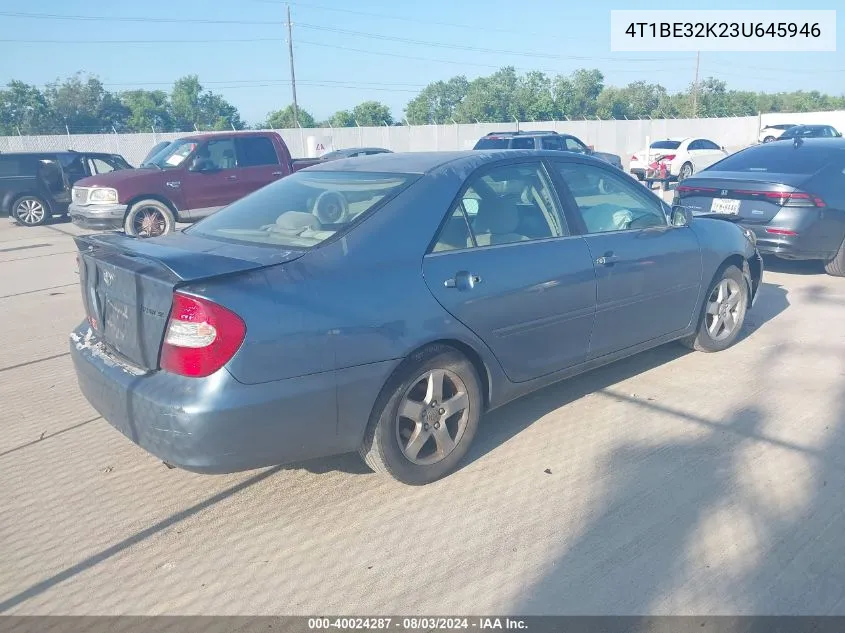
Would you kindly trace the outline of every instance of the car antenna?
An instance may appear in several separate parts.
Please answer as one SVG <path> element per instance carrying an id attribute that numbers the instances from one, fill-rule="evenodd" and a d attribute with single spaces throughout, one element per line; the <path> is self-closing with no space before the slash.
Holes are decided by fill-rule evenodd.
<path id="1" fill-rule="evenodd" d="M 801 137 L 795 137 L 793 145 L 794 149 L 800 147 L 803 143 L 803 141 Z"/>

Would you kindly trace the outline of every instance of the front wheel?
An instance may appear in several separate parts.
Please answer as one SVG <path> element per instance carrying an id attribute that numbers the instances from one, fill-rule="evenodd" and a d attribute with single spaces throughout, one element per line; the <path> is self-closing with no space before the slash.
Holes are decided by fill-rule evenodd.
<path id="1" fill-rule="evenodd" d="M 51 213 L 47 204 L 41 199 L 36 196 L 23 196 L 15 201 L 12 208 L 12 214 L 16 221 L 22 225 L 31 227 L 43 225 L 51 218 Z"/>
<path id="2" fill-rule="evenodd" d="M 168 206 L 156 199 L 145 199 L 137 202 L 131 206 L 124 220 L 124 230 L 127 235 L 143 238 L 156 237 L 171 233 L 175 226 L 175 219 Z"/>
<path id="3" fill-rule="evenodd" d="M 447 346 L 435 345 L 415 354 L 393 376 L 378 399 L 359 452 L 368 466 L 376 472 L 384 472 L 405 484 L 422 485 L 441 478 L 454 470 L 467 451 L 477 429 L 483 402 L 479 379 L 473 366 L 462 354 Z"/>
<path id="4" fill-rule="evenodd" d="M 713 282 L 707 294 L 700 319 L 697 333 L 681 341 L 686 346 L 698 351 L 707 352 L 721 351 L 733 345 L 739 335 L 743 325 L 748 306 L 748 294 L 745 279 L 739 268 L 731 264 Z"/>

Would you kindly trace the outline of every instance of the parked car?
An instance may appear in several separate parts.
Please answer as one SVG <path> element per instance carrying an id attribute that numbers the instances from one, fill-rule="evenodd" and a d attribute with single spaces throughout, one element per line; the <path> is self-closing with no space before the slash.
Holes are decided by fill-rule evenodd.
<path id="1" fill-rule="evenodd" d="M 74 224 L 87 229 L 114 230 L 123 229 L 129 236 L 152 237 L 173 232 L 176 222 L 194 222 L 213 213 L 230 203 L 276 180 L 320 161 L 316 159 L 292 160 L 288 149 L 280 135 L 274 132 L 231 132 L 188 136 L 177 140 L 151 158 L 147 166 L 127 172 L 105 174 L 80 180 L 73 189 L 73 199 L 68 211 Z"/>
<path id="2" fill-rule="evenodd" d="M 618 170 L 594 158 L 564 151 L 389 153 L 358 161 L 329 161 L 265 187 L 187 229 L 168 236 L 140 241 L 118 234 L 76 237 L 80 275 L 87 319 L 71 334 L 70 349 L 81 391 L 102 416 L 134 442 L 171 465 L 204 472 L 228 472 L 358 450 L 370 467 L 411 485 L 428 483 L 454 470 L 469 447 L 483 413 L 553 382 L 675 339 L 702 351 L 721 351 L 735 342 L 762 280 L 762 263 L 747 233 L 729 221 L 695 218 L 668 205 Z M 611 181 L 607 195 L 589 183 Z"/>
<path id="3" fill-rule="evenodd" d="M 829 125 L 797 125 L 791 127 L 782 134 L 777 140 L 793 140 L 797 138 L 837 138 L 843 136 L 835 128 Z"/>
<path id="4" fill-rule="evenodd" d="M 644 180 L 649 166 L 653 163 L 665 163 L 667 176 L 675 180 L 684 180 L 693 174 L 706 168 L 728 155 L 725 148 L 711 140 L 693 137 L 660 140 L 652 142 L 647 154 L 644 150 L 631 155 L 629 172 L 640 180 Z"/>
<path id="5" fill-rule="evenodd" d="M 141 167 L 154 166 L 150 161 L 160 152 L 171 145 L 173 143 L 170 141 L 162 141 L 155 144 L 142 161 L 139 166 Z"/>
<path id="6" fill-rule="evenodd" d="M 490 133 L 480 139 L 475 145 L 473 149 L 477 150 L 510 149 L 540 149 L 568 151 L 586 155 L 591 155 L 623 170 L 621 159 L 618 155 L 596 151 L 575 136 L 549 131 L 512 131 L 506 132 Z"/>
<path id="7" fill-rule="evenodd" d="M 131 166 L 120 155 L 91 152 L 77 152 L 68 150 L 55 152 L 0 153 L 0 209 L 11 221 L 26 226 L 36 226 L 48 223 L 53 216 L 66 216 L 71 198 L 71 189 L 76 182 L 88 176 L 116 171 L 131 170 Z"/>
<path id="8" fill-rule="evenodd" d="M 720 213 L 732 218 L 754 233 L 760 252 L 786 259 L 823 260 L 828 273 L 837 276 L 845 275 L 845 145 L 845 138 L 803 139 L 793 143 L 780 142 L 757 145 L 733 154 L 677 188 L 675 202 L 688 208 L 695 214 Z"/>
<path id="9" fill-rule="evenodd" d="M 381 148 L 369 147 L 367 148 L 349 148 L 336 150 L 326 153 L 320 157 L 323 161 L 357 157 L 385 153 L 391 153 L 391 150 Z"/>
<path id="10" fill-rule="evenodd" d="M 764 143 L 772 142 L 781 136 L 783 132 L 795 126 L 796 124 L 786 123 L 767 125 L 762 128 L 759 134 L 758 139 L 759 142 Z"/>

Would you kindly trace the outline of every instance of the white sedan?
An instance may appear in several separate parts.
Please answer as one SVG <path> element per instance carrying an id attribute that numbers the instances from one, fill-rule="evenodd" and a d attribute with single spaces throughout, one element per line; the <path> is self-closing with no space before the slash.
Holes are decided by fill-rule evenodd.
<path id="1" fill-rule="evenodd" d="M 728 155 L 727 151 L 723 147 L 708 139 L 689 137 L 667 139 L 652 142 L 649 148 L 647 157 L 645 150 L 636 153 L 631 157 L 629 172 L 640 180 L 644 179 L 649 165 L 659 160 L 667 166 L 667 172 L 675 179 L 682 180 L 710 166 Z"/>

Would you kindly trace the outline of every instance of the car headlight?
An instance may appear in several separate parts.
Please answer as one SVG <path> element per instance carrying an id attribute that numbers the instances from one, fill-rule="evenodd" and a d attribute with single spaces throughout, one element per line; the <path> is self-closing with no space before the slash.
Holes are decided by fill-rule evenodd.
<path id="1" fill-rule="evenodd" d="M 118 202 L 118 194 L 115 189 L 107 188 L 95 188 L 90 190 L 89 195 L 89 202 L 96 203 L 114 203 Z"/>

